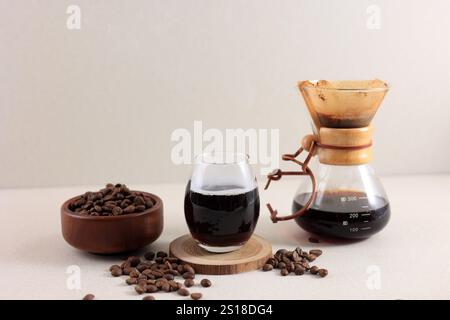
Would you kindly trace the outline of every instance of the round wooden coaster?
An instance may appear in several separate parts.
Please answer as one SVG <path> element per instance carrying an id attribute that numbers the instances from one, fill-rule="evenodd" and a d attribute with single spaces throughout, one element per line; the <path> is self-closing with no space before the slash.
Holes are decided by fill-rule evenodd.
<path id="1" fill-rule="evenodd" d="M 257 235 L 253 235 L 247 243 L 239 250 L 227 253 L 211 253 L 199 247 L 190 235 L 184 235 L 172 241 L 169 248 L 170 254 L 193 266 L 197 273 L 201 274 L 220 275 L 233 274 L 255 270 L 261 268 L 272 254 L 272 248 L 270 243 Z"/>

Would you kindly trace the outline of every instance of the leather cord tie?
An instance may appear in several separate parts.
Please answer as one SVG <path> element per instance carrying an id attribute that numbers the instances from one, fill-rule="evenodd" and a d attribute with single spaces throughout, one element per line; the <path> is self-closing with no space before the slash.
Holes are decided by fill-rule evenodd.
<path id="1" fill-rule="evenodd" d="M 339 146 L 322 144 L 316 141 L 312 141 L 308 154 L 303 162 L 297 159 L 305 149 L 301 147 L 293 154 L 282 154 L 282 161 L 290 161 L 295 163 L 300 166 L 300 171 L 283 171 L 280 169 L 276 169 L 267 175 L 268 179 L 264 189 L 267 190 L 271 182 L 280 180 L 284 176 L 309 176 L 312 186 L 311 194 L 308 200 L 301 209 L 292 214 L 280 217 L 279 218 L 277 210 L 272 208 L 271 204 L 267 203 L 266 205 L 270 213 L 271 219 L 273 223 L 277 223 L 279 221 L 285 221 L 299 217 L 306 213 L 315 199 L 316 195 L 316 180 L 313 173 L 308 165 L 317 148 L 340 150 L 358 150 L 367 148 L 372 146 L 372 142 L 364 145 L 352 146 Z"/>

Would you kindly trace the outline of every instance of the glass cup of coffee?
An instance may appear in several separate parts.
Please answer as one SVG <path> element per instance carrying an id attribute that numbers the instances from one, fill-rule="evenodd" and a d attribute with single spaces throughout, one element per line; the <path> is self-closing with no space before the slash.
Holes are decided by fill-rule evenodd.
<path id="1" fill-rule="evenodd" d="M 186 221 L 192 236 L 199 246 L 208 251 L 218 253 L 234 251 L 239 249 L 249 240 L 252 235 L 258 220 L 260 205 L 256 179 L 252 172 L 248 156 L 240 153 L 218 152 L 202 154 L 196 157 L 192 174 L 186 188 L 184 204 L 184 209 Z"/>

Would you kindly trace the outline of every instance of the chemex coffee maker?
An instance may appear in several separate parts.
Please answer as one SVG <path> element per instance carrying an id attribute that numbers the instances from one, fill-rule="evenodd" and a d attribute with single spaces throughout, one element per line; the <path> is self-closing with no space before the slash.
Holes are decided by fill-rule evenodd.
<path id="1" fill-rule="evenodd" d="M 313 134 L 304 137 L 298 150 L 293 154 L 284 154 L 282 160 L 294 162 L 300 167 L 300 171 L 283 171 L 278 169 L 269 174 L 266 189 L 272 181 L 280 180 L 283 175 L 308 176 L 310 181 L 306 180 L 301 184 L 294 197 L 291 215 L 279 216 L 277 211 L 267 204 L 273 222 L 295 219 L 298 225 L 309 232 L 332 237 L 354 239 L 364 239 L 381 230 L 388 222 L 390 215 L 390 206 L 383 187 L 369 164 L 372 154 L 372 128 L 370 124 L 389 87 L 381 80 L 353 81 L 320 81 L 303 81 L 298 83 L 298 87 L 304 99 L 312 120 Z M 318 171 L 313 172 L 308 165 L 313 156 L 317 156 L 319 163 Z M 303 162 L 297 159 L 304 150 L 309 152 Z"/>

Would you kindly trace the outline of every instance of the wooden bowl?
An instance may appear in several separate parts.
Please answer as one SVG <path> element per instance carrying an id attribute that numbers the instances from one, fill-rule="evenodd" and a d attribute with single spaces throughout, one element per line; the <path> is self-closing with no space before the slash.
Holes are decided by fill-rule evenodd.
<path id="1" fill-rule="evenodd" d="M 163 204 L 161 199 L 157 196 L 153 194 L 143 192 L 143 194 L 153 200 L 154 206 L 146 211 L 116 216 L 86 216 L 78 214 L 69 209 L 69 204 L 81 196 L 74 197 L 68 200 L 61 206 L 61 215 L 62 233 L 64 238 L 71 246 L 84 251 L 100 254 L 108 254 L 119 253 L 136 250 L 145 246 L 156 240 L 162 232 L 163 228 Z"/>

